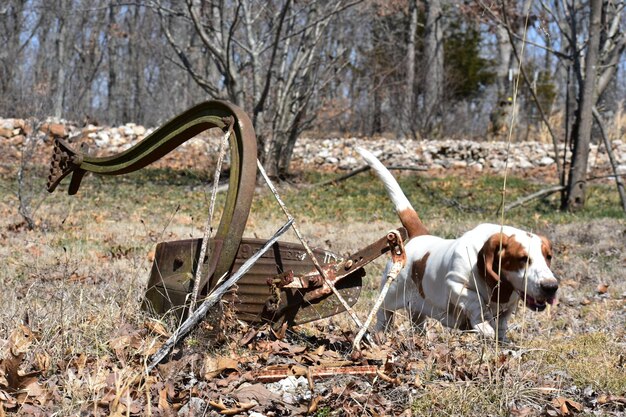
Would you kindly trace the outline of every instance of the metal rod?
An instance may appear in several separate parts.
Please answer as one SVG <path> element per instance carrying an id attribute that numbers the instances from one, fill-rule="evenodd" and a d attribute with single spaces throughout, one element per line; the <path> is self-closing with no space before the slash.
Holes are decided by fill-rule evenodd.
<path id="1" fill-rule="evenodd" d="M 199 260 L 194 279 L 194 284 L 189 305 L 189 314 L 192 314 L 195 309 L 197 303 L 198 295 L 201 290 L 200 286 L 202 271 L 202 263 L 205 257 L 211 258 L 209 243 L 212 231 L 211 225 L 213 217 L 220 176 L 227 144 L 232 131 L 232 123 L 221 140 L 219 151 L 218 158 L 214 174 L 208 215 L 203 234 Z"/>
<path id="2" fill-rule="evenodd" d="M 362 339 L 366 333 L 374 317 L 381 307 L 388 292 L 390 287 L 401 271 L 404 267 L 406 262 L 406 257 L 402 243 L 402 239 L 398 231 L 393 231 L 388 234 L 389 237 L 393 234 L 398 248 L 401 253 L 395 253 L 396 248 L 392 247 L 390 253 L 392 257 L 393 263 L 388 272 L 385 283 L 364 324 L 356 336 L 353 342 L 353 347 L 356 351 L 361 349 L 360 344 Z"/>
<path id="3" fill-rule="evenodd" d="M 359 328 L 364 327 L 354 311 L 341 295 L 332 282 L 328 278 L 313 253 L 308 244 L 307 244 L 294 221 L 292 225 L 293 229 L 304 248 L 324 282 L 331 290 L 346 310 L 352 319 Z M 283 211 L 289 220 L 295 220 L 294 218 L 288 210 L 259 160 L 257 158 L 257 167 L 277 201 Z M 371 345 L 375 345 L 374 340 L 367 334 L 366 339 Z"/>
<path id="4" fill-rule="evenodd" d="M 220 300 L 224 293 L 230 289 L 245 273 L 249 271 L 254 264 L 278 239 L 283 234 L 293 225 L 293 219 L 289 219 L 256 253 L 252 256 L 222 285 L 211 292 L 194 312 L 176 329 L 172 335 L 159 350 L 153 356 L 151 362 L 147 367 L 146 372 L 150 372 L 170 351 L 176 344 L 180 340 L 202 320 L 210 308 Z"/>

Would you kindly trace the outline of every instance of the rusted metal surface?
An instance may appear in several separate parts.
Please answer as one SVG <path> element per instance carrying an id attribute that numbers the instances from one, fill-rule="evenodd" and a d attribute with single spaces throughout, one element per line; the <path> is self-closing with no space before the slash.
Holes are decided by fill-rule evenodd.
<path id="1" fill-rule="evenodd" d="M 345 277 L 362 268 L 369 263 L 380 256 L 391 250 L 394 253 L 398 251 L 398 245 L 396 239 L 400 239 L 400 243 L 408 237 L 406 229 L 401 228 L 396 231 L 397 235 L 391 233 L 350 256 L 345 260 L 333 265 L 328 266 L 325 270 L 329 279 L 329 283 L 324 283 L 318 273 L 311 273 L 301 278 L 303 279 L 294 278 L 293 283 L 286 285 L 285 288 L 308 288 L 311 283 L 319 288 L 307 293 L 305 298 L 308 302 L 312 302 L 317 299 L 328 295 L 331 291 L 329 285 L 336 285 Z"/>
<path id="2" fill-rule="evenodd" d="M 203 131 L 213 128 L 225 130 L 232 128 L 230 139 L 230 153 L 231 167 L 228 192 L 222 217 L 214 238 L 222 242 L 221 246 L 211 251 L 213 271 L 203 276 L 202 287 L 211 276 L 220 276 L 230 269 L 241 239 L 249 213 L 255 186 L 257 149 L 256 138 L 252 123 L 243 110 L 229 103 L 221 101 L 209 101 L 195 106 L 170 120 L 141 141 L 127 150 L 116 155 L 105 157 L 94 157 L 75 151 L 64 140 L 56 139 L 47 188 L 51 193 L 67 175 L 73 174 L 68 192 L 73 195 L 78 191 L 84 174 L 90 172 L 101 175 L 120 175 L 138 170 L 152 163 Z"/>
<path id="3" fill-rule="evenodd" d="M 302 246 L 293 243 L 277 242 L 239 281 L 235 292 L 223 298 L 231 303 L 239 318 L 249 322 L 271 322 L 277 324 L 297 325 L 341 313 L 344 309 L 334 295 L 308 302 L 304 299 L 309 289 L 305 288 L 282 288 L 276 285 L 288 281 L 295 275 L 304 275 L 313 269 L 313 265 Z M 145 306 L 159 313 L 173 312 L 178 316 L 184 313 L 185 298 L 193 286 L 193 278 L 198 261 L 201 239 L 184 240 L 158 243 L 147 292 Z M 336 287 L 351 307 L 358 300 L 362 284 L 362 277 L 366 274 L 362 268 L 351 271 Z M 230 272 L 235 273 L 240 266 L 262 246 L 264 240 L 243 238 Z M 316 258 L 324 267 L 328 267 L 330 262 L 335 262 L 342 260 L 335 253 L 319 249 L 314 251 Z M 222 245 L 220 241 L 210 240 L 211 250 Z M 208 272 L 209 264 L 206 258 L 201 267 Z"/>
<path id="4" fill-rule="evenodd" d="M 311 380 L 318 379 L 331 378 L 340 375 L 376 376 L 382 373 L 376 365 L 333 366 L 313 366 L 291 365 L 279 365 L 268 367 L 252 374 L 256 382 L 268 383 L 278 381 L 291 376 L 306 376 Z"/>

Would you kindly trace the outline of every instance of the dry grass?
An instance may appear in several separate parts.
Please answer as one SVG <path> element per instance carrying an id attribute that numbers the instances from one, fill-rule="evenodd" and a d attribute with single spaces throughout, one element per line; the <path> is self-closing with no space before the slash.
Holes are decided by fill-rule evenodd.
<path id="1" fill-rule="evenodd" d="M 149 399 L 162 377 L 136 382 L 157 335 L 146 331 L 147 316 L 139 307 L 150 266 L 150 255 L 157 241 L 200 236 L 207 203 L 195 177 L 168 179 L 170 173 L 160 171 L 122 179 L 86 178 L 79 195 L 71 198 L 58 192 L 47 198 L 36 214 L 37 230 L 27 231 L 19 217 L 11 173 L 0 177 L 0 189 L 8 190 L 0 200 L 0 259 L 0 283 L 5 290 L 0 293 L 0 340 L 5 340 L 27 314 L 39 338 L 28 357 L 31 368 L 37 368 L 35 357 L 43 358 L 41 383 L 56 384 L 60 394 L 46 410 L 60 415 L 97 414 L 113 373 L 120 394 L 129 385 Z M 473 336 L 431 324 L 420 334 L 404 319 L 397 322 L 397 331 L 388 345 L 401 386 L 358 380 L 347 385 L 364 395 L 394 404 L 393 413 L 409 410 L 414 415 L 535 415 L 552 410 L 551 399 L 562 396 L 584 404 L 589 412 L 610 414 L 624 412 L 623 402 L 597 403 L 601 395 L 626 396 L 625 342 L 626 338 L 626 222 L 606 205 L 610 188 L 606 188 L 580 217 L 555 212 L 549 201 L 537 202 L 533 208 L 511 213 L 510 221 L 548 235 L 557 245 L 556 273 L 561 277 L 560 304 L 541 315 L 522 310 L 513 318 L 511 335 L 514 346 L 496 347 Z M 345 254 L 376 240 L 398 224 L 379 185 L 365 177 L 356 182 L 323 190 L 284 187 L 284 198 L 298 216 L 301 229 L 312 245 Z M 481 221 L 489 220 L 495 213 L 462 211 L 432 199 L 432 192 L 474 207 L 492 204 L 489 190 L 499 179 L 463 179 L 479 182 L 486 195 L 467 195 L 463 187 L 455 188 L 456 178 L 422 180 L 417 189 L 414 176 L 401 179 L 435 235 L 454 236 Z M 261 190 L 245 231 L 248 236 L 266 238 L 284 221 L 268 195 Z M 345 314 L 298 328 L 290 336 L 293 344 L 311 337 L 324 337 L 357 331 Z M 371 306 L 385 260 L 379 259 L 369 267 L 357 313 L 363 318 Z M 342 399 L 328 388 L 317 415 L 339 415 L 335 404 Z M 254 356 L 229 340 L 215 352 Z M 511 180 L 511 193 L 523 194 L 536 187 L 533 183 Z M 608 292 L 598 293 L 598 284 L 608 284 Z M 156 401 L 146 409 L 158 410 Z M 109 412 L 114 399 L 107 399 Z M 284 239 L 296 241 L 291 234 Z M 432 188 L 424 194 L 424 185 Z"/>

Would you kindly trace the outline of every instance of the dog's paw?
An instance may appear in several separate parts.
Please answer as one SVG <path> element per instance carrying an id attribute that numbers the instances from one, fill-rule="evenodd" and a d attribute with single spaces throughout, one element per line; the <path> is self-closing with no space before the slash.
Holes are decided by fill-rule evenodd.
<path id="1" fill-rule="evenodd" d="M 489 322 L 484 322 L 474 325 L 474 330 L 484 337 L 487 338 L 495 339 L 496 334 L 495 331 L 492 326 Z"/>

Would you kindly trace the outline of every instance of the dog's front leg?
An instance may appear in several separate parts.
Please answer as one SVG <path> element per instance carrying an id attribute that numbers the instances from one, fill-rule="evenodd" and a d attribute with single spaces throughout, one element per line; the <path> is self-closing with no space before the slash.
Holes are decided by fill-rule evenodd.
<path id="1" fill-rule="evenodd" d="M 491 322 L 489 321 L 484 321 L 472 325 L 473 329 L 484 337 L 487 338 L 491 339 L 495 339 L 496 335 L 496 333 Z"/>
<path id="2" fill-rule="evenodd" d="M 495 339 L 496 333 L 494 328 L 495 324 L 495 320 L 492 314 L 488 304 L 483 302 L 478 293 L 465 287 L 460 283 L 455 282 L 450 285 L 451 290 L 450 297 L 454 307 L 458 306 L 467 318 L 472 329 L 484 337 Z M 454 298 L 458 293 L 458 298 Z"/>
<path id="3" fill-rule="evenodd" d="M 498 321 L 497 335 L 500 342 L 505 342 L 505 343 L 509 341 L 506 335 L 508 328 L 508 321 L 512 314 L 513 310 L 507 310 L 500 313 Z"/>

